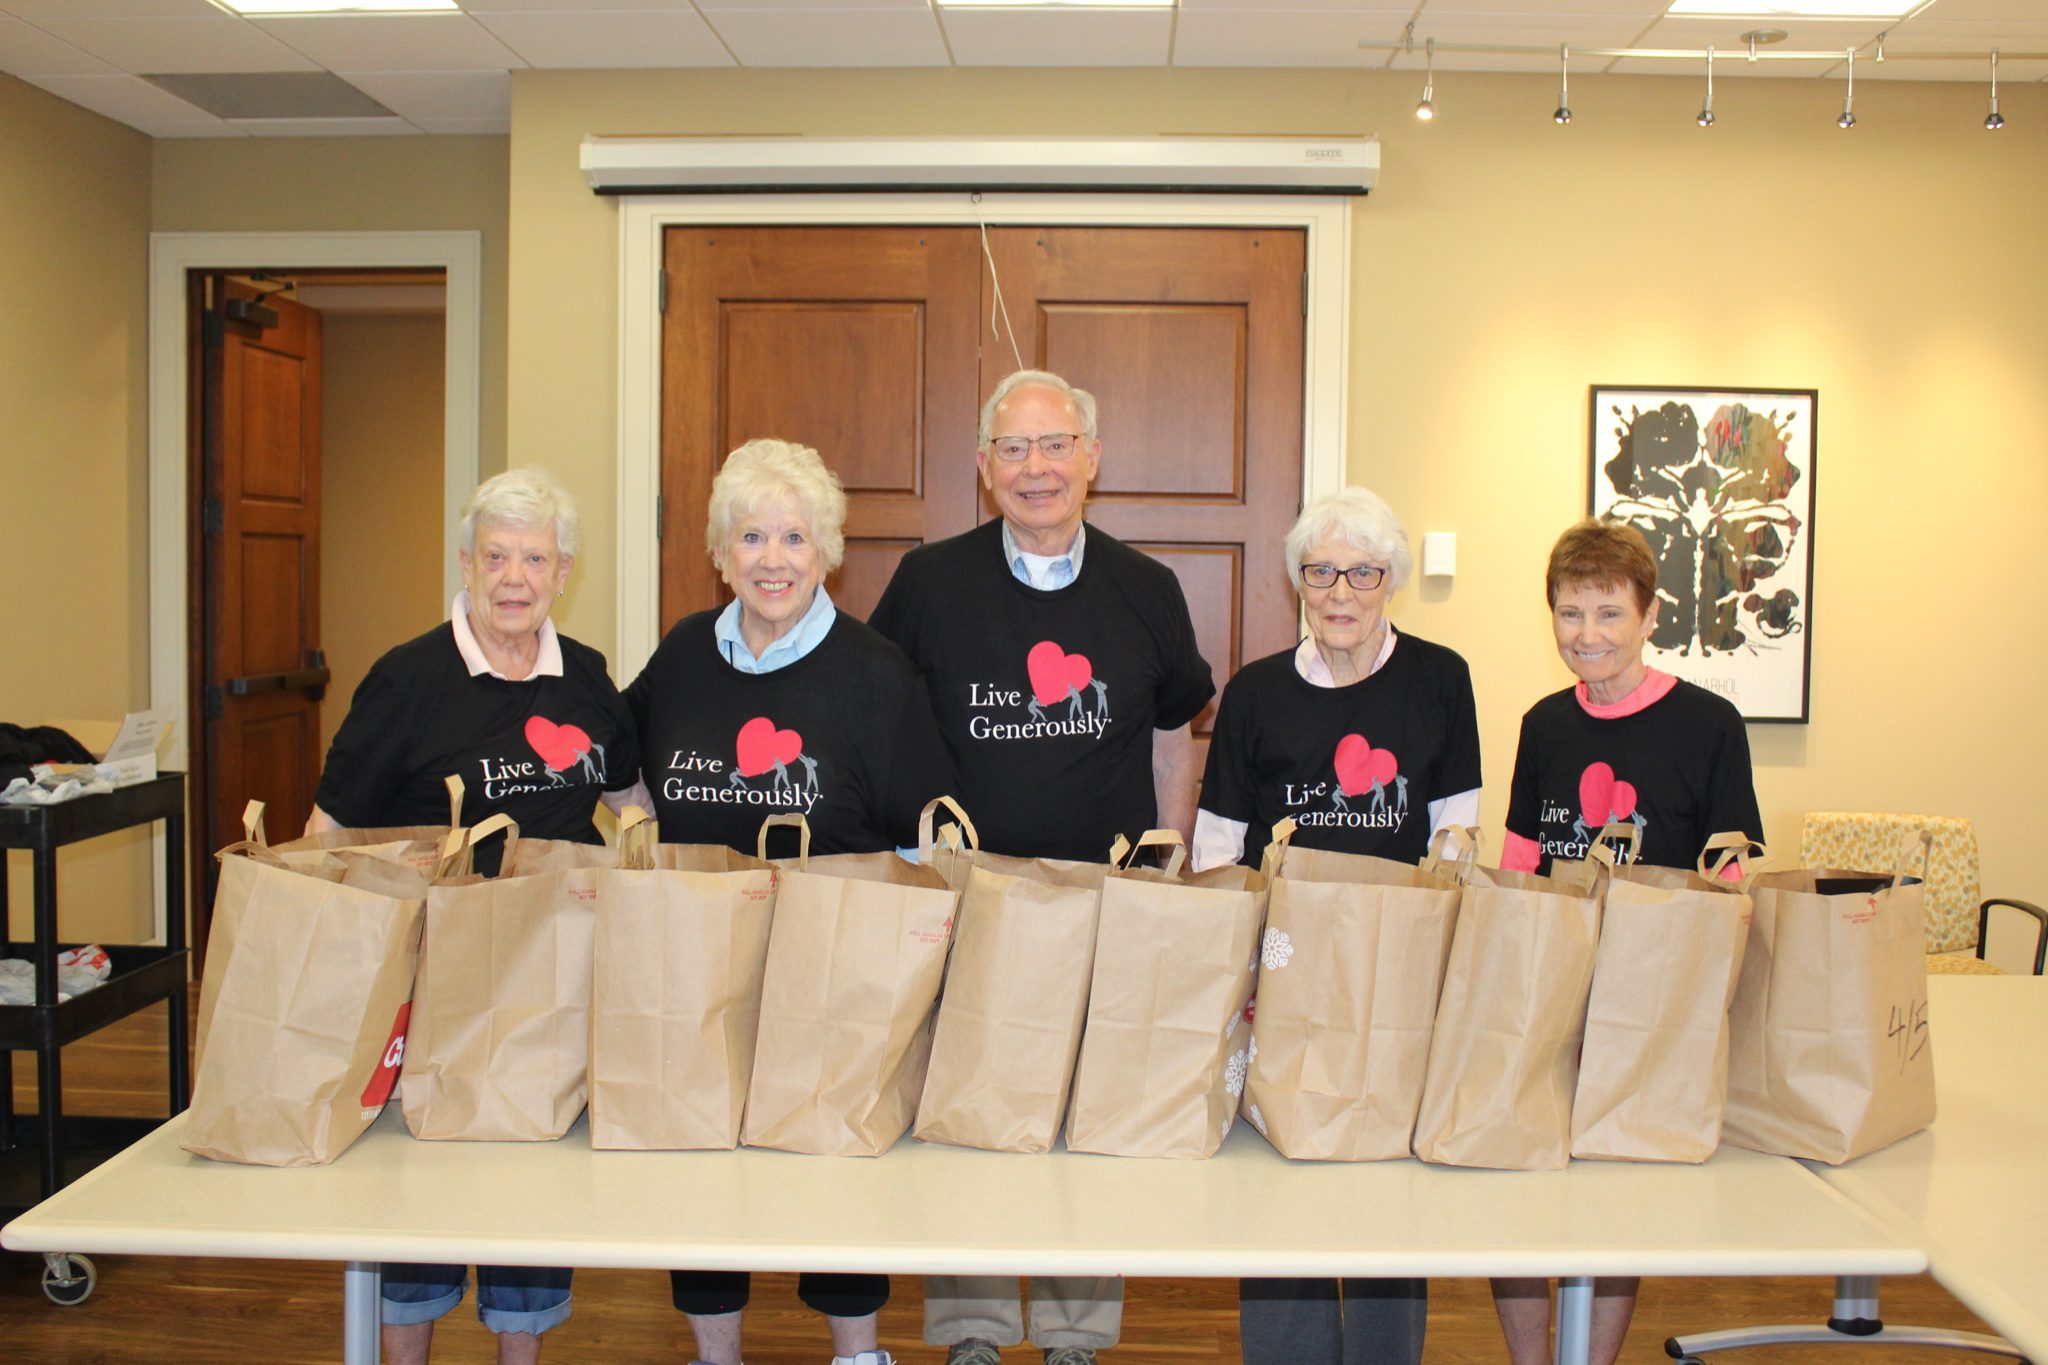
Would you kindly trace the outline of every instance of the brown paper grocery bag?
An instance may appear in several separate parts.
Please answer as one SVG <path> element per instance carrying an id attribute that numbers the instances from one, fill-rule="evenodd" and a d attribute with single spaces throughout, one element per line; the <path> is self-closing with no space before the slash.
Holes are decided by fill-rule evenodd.
<path id="1" fill-rule="evenodd" d="M 618 870 L 598 873 L 591 1013 L 589 1128 L 591 1146 L 603 1149 L 728 1149 L 737 1145 L 753 1064 L 763 976 L 778 878 L 774 865 L 719 845 L 659 845 L 656 823 L 632 808 L 622 818 Z"/>
<path id="2" fill-rule="evenodd" d="M 339 1156 L 382 1111 L 402 1056 L 424 906 L 419 898 L 402 899 L 340 884 L 338 866 L 295 868 L 251 840 L 224 850 L 200 1008 L 198 1071 L 181 1147 L 212 1159 L 278 1166 L 323 1165 Z"/>
<path id="3" fill-rule="evenodd" d="M 810 858 L 808 824 L 795 814 L 768 817 L 762 832 L 778 824 L 798 825 L 801 851 L 794 863 L 783 861 L 764 973 L 757 1044 L 742 1133 L 745 1145 L 819 1154 L 874 1156 L 888 1149 L 910 1126 L 924 1082 L 931 1044 L 931 1026 L 958 897 L 939 872 L 888 852 Z"/>
<path id="4" fill-rule="evenodd" d="M 1444 830 L 1420 866 L 1373 857 L 1288 846 L 1271 889 L 1243 1114 L 1283 1155 L 1298 1159 L 1356 1161 L 1401 1158 L 1410 1154 L 1438 1002 L 1465 878 L 1471 873 L 1479 832 Z M 1460 837 L 1461 858 L 1445 862 L 1446 843 Z M 1291 833 L 1291 821 L 1283 821 L 1273 834 Z"/>
<path id="5" fill-rule="evenodd" d="M 461 810 L 466 786 L 458 775 L 450 774 L 444 781 L 451 802 L 448 826 L 368 828 L 340 828 L 302 836 L 273 846 L 273 851 L 285 855 L 346 849 L 431 871 L 444 855 L 444 845 L 450 836 L 461 830 Z M 260 840 L 260 833 L 248 836 Z"/>
<path id="6" fill-rule="evenodd" d="M 1729 1009 L 1747 943 L 1752 903 L 1746 885 L 1755 876 L 1749 835 L 1735 831 L 1710 837 L 1694 871 L 1620 862 L 1608 878 L 1572 1113 L 1572 1157 L 1697 1163 L 1712 1155 L 1719 1143 L 1727 1080 Z M 1637 830 L 1629 824 L 1608 827 L 1599 840 L 1634 847 Z M 1732 860 L 1741 878 L 1730 882 L 1722 874 Z"/>
<path id="7" fill-rule="evenodd" d="M 1104 882 L 1085 1027 L 1076 1069 L 1066 1131 L 1068 1150 L 1133 1156 L 1205 1158 L 1214 1154 L 1229 1131 L 1243 1088 L 1251 1041 L 1245 1015 L 1255 981 L 1269 882 L 1268 871 L 1229 865 L 1184 878 L 1181 837 L 1169 829 L 1141 835 L 1138 845 L 1161 844 L 1172 850 L 1165 870 L 1123 866 L 1135 849 L 1120 837 L 1111 853 L 1116 869 Z M 1275 866 L 1279 847 L 1270 845 L 1264 867 Z"/>
<path id="8" fill-rule="evenodd" d="M 1571 1104 L 1599 930 L 1600 898 L 1611 853 L 1595 844 L 1590 862 L 1554 862 L 1551 876 L 1476 868 L 1464 890 L 1434 1028 L 1414 1142 L 1415 1155 L 1432 1163 L 1510 1169 L 1557 1169 L 1568 1163 Z"/>
<path id="9" fill-rule="evenodd" d="M 1088 999 L 1103 882 L 1111 870 L 1107 864 L 1014 858 L 962 850 L 967 856 L 951 858 L 942 849 L 928 863 L 968 869 L 914 1133 L 922 1140 L 1000 1151 L 1041 1153 L 1051 1149 L 1065 1115 Z"/>
<path id="10" fill-rule="evenodd" d="M 1936 1116 L 1926 977 L 1923 882 L 1906 868 L 1923 871 L 1931 840 L 1924 833 L 1906 841 L 1899 869 L 1889 875 L 1850 871 L 1804 870 L 1762 873 L 1751 887 L 1755 905 L 1747 951 L 1731 1010 L 1731 1044 L 1724 1142 L 1757 1150 L 1838 1164 L 1924 1129 Z"/>
<path id="11" fill-rule="evenodd" d="M 429 888 L 411 1028 L 400 1086 L 403 1115 L 413 1136 L 425 1139 L 545 1141 L 562 1136 L 586 1106 L 596 869 L 582 869 L 531 876 L 464 876 Z M 505 818 L 500 814 L 470 831 L 477 843 Z"/>

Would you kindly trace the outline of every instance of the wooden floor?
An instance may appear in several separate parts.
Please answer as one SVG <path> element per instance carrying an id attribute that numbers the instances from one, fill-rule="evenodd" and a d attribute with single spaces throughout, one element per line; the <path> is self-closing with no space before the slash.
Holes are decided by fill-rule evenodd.
<path id="1" fill-rule="evenodd" d="M 40 1258 L 0 1253 L 0 1362 L 12 1365 L 98 1365 L 102 1362 L 220 1362 L 224 1365 L 336 1361 L 340 1355 L 340 1266 L 331 1263 L 100 1257 L 98 1289 L 84 1305 L 60 1309 L 42 1296 Z M 660 1272 L 579 1271 L 573 1318 L 547 1336 L 549 1362 L 688 1362 L 689 1337 Z M 1832 1285 L 1824 1279 L 1719 1279 L 1646 1280 L 1624 1361 L 1665 1362 L 1662 1342 L 1672 1334 L 1767 1322 L 1820 1322 L 1827 1315 Z M 1218 1365 L 1239 1360 L 1234 1281 L 1139 1280 L 1128 1287 L 1123 1346 L 1104 1354 L 1105 1365 Z M 164 1014 L 160 1005 L 65 1050 L 65 1109 L 80 1114 L 161 1114 L 165 1101 Z M 748 1331 L 748 1365 L 828 1365 L 831 1356 L 820 1326 L 795 1300 L 792 1276 L 757 1275 Z M 1506 1358 L 1484 1284 L 1477 1280 L 1434 1282 L 1425 1358 L 1430 1362 L 1501 1362 Z M 1885 1316 L 1894 1322 L 1984 1331 L 1984 1325 L 1929 1279 L 1918 1277 L 1883 1282 Z M 1931 1350 L 1826 1346 L 1737 1351 L 1714 1359 L 1734 1365 L 1867 1359 L 1874 1365 L 1953 1365 L 1966 1357 Z M 904 1365 L 936 1365 L 943 1353 L 921 1345 L 921 1295 L 916 1277 L 900 1277 L 882 1317 L 883 1343 Z M 496 1357 L 468 1302 L 442 1323 L 437 1362 L 486 1362 Z M 15 1054 L 16 1111 L 34 1108 L 34 1058 Z M 1025 1365 L 1036 1356 L 1013 1350 L 1008 1359 Z"/>

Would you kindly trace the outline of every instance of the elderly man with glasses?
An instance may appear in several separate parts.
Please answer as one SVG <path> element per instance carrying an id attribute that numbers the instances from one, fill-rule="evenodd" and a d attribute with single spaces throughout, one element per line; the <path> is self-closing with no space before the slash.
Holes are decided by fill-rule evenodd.
<path id="1" fill-rule="evenodd" d="M 1084 522 L 1085 500 L 1101 458 L 1094 397 L 1050 372 L 1021 370 L 1000 382 L 981 412 L 977 466 L 1001 519 L 905 555 L 870 623 L 901 646 L 925 677 L 965 804 L 987 850 L 1015 856 L 1104 861 L 1113 840 L 1159 826 L 1192 833 L 1196 775 L 1189 725 L 1215 692 L 1177 577 L 1165 566 Z M 948 1348 L 947 1365 L 998 1365 L 1001 1347 L 1018 1345 L 1026 1336 L 1016 1280 L 1003 1277 L 935 1277 L 927 1281 L 925 1340 Z M 1122 1286 L 1116 1278 L 1057 1277 L 1034 1279 L 1028 1336 L 1049 1365 L 1087 1365 L 1118 1339 Z"/>

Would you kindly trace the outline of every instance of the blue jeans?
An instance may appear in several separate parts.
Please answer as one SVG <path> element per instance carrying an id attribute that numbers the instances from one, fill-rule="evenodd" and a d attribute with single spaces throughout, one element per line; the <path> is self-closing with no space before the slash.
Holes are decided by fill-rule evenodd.
<path id="1" fill-rule="evenodd" d="M 540 1335 L 569 1317 L 571 1269 L 477 1266 L 479 1320 L 493 1333 L 520 1332 Z M 382 1266 L 382 1320 L 386 1325 L 401 1326 L 436 1321 L 460 1303 L 466 1288 L 466 1266 L 387 1263 Z"/>

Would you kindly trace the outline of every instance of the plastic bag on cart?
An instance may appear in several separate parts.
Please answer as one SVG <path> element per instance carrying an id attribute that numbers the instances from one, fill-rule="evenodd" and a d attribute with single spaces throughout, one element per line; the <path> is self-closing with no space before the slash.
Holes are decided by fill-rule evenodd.
<path id="1" fill-rule="evenodd" d="M 58 1003 L 67 1001 L 103 983 L 110 974 L 111 964 L 107 953 L 97 944 L 71 949 L 59 954 L 57 960 Z M 30 1005 L 35 1003 L 34 964 L 27 959 L 0 959 L 0 1005 Z"/>

